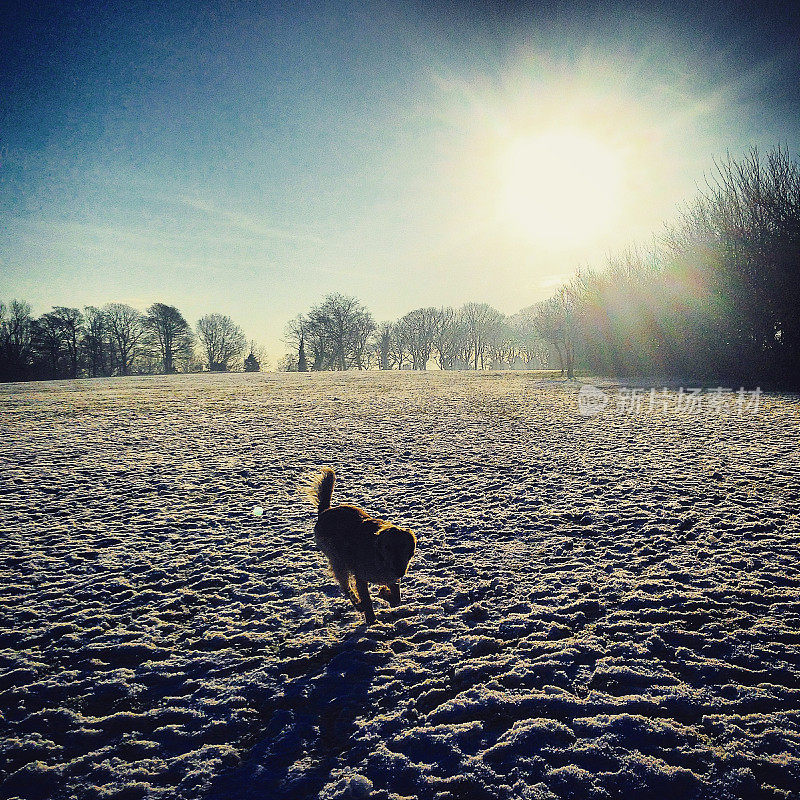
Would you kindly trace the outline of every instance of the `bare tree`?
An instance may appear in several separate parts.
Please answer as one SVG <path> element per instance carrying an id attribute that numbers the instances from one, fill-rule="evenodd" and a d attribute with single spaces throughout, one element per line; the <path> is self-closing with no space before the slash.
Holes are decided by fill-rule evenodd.
<path id="1" fill-rule="evenodd" d="M 484 368 L 486 357 L 499 328 L 504 318 L 502 313 L 485 303 L 468 303 L 463 308 L 461 313 L 465 323 L 469 357 L 472 361 L 473 369 Z"/>
<path id="2" fill-rule="evenodd" d="M 49 362 L 49 378 L 65 377 L 74 378 L 78 376 L 80 365 L 80 344 L 84 330 L 84 321 L 82 313 L 76 308 L 58 306 L 35 321 L 32 334 L 34 345 L 44 359 Z"/>
<path id="3" fill-rule="evenodd" d="M 391 348 L 392 330 L 393 324 L 389 322 L 382 322 L 377 331 L 375 346 L 378 365 L 380 370 L 388 370 L 392 368 L 391 354 Z"/>
<path id="4" fill-rule="evenodd" d="M 279 358 L 275 369 L 279 372 L 298 372 L 297 357 L 295 353 L 288 353 Z"/>
<path id="5" fill-rule="evenodd" d="M 674 229 L 666 242 L 672 255 L 696 257 L 700 243 L 714 248 L 713 268 L 701 278 L 716 294 L 728 297 L 721 319 L 714 326 L 714 335 L 720 337 L 712 349 L 718 352 L 728 350 L 733 364 L 748 363 L 753 371 L 763 371 L 766 363 L 784 379 L 794 373 L 795 382 L 800 381 L 800 281 L 798 277 L 798 262 L 800 258 L 800 162 L 793 160 L 788 150 L 780 147 L 763 156 L 754 146 L 745 158 L 735 161 L 730 155 L 718 161 L 703 193 L 684 215 L 677 237 Z"/>
<path id="6" fill-rule="evenodd" d="M 497 327 L 489 343 L 489 349 L 493 369 L 513 368 L 519 354 L 520 346 L 516 330 L 508 320 L 503 320 Z"/>
<path id="7" fill-rule="evenodd" d="M 322 304 L 311 309 L 306 318 L 303 328 L 304 341 L 308 342 L 314 358 L 314 370 L 325 369 L 343 370 L 353 368 L 364 369 L 368 367 L 371 349 L 370 342 L 376 326 L 371 314 L 356 298 L 332 293 L 326 297 Z"/>
<path id="8" fill-rule="evenodd" d="M 390 328 L 389 351 L 390 361 L 392 366 L 396 365 L 399 370 L 404 370 L 407 357 L 410 361 L 410 344 L 408 340 L 408 331 L 404 326 L 394 323 Z"/>
<path id="9" fill-rule="evenodd" d="M 177 371 L 177 363 L 183 364 L 186 369 L 193 353 L 194 343 L 194 335 L 189 324 L 177 308 L 161 303 L 155 303 L 148 308 L 146 321 L 148 329 L 152 336 L 161 360 L 161 368 L 166 375 Z"/>
<path id="10" fill-rule="evenodd" d="M 436 318 L 436 328 L 433 351 L 438 365 L 440 369 L 450 370 L 455 369 L 460 353 L 464 350 L 466 339 L 466 325 L 461 314 L 451 307 L 444 307 L 439 309 Z"/>
<path id="11" fill-rule="evenodd" d="M 147 330 L 145 317 L 138 311 L 127 304 L 111 303 L 104 306 L 105 319 L 111 339 L 114 345 L 114 353 L 117 372 L 121 375 L 130 375 L 137 358 L 141 353 Z"/>
<path id="12" fill-rule="evenodd" d="M 257 372 L 261 371 L 261 364 L 254 351 L 255 349 L 255 341 L 250 341 L 250 348 L 248 356 L 244 359 L 243 366 L 245 372 Z"/>
<path id="13" fill-rule="evenodd" d="M 510 320 L 510 324 L 515 333 L 518 357 L 526 369 L 533 369 L 542 368 L 546 365 L 547 355 L 547 348 L 536 326 L 535 320 L 536 306 L 531 306 L 515 314 Z"/>
<path id="14" fill-rule="evenodd" d="M 430 359 L 437 331 L 437 309 L 428 307 L 413 310 L 400 319 L 397 323 L 400 334 L 404 340 L 412 361 L 412 369 L 417 370 L 427 370 L 427 364 Z"/>
<path id="15" fill-rule="evenodd" d="M 8 307 L 0 303 L 0 372 L 5 380 L 21 380 L 27 377 L 31 366 L 33 323 L 30 304 L 14 299 Z"/>
<path id="16" fill-rule="evenodd" d="M 232 362 L 242 356 L 247 346 L 245 335 L 239 326 L 235 324 L 229 316 L 215 313 L 202 317 L 197 324 L 197 333 L 205 355 L 206 366 L 211 371 L 229 371 Z"/>
<path id="17" fill-rule="evenodd" d="M 62 323 L 62 327 L 68 362 L 69 376 L 73 378 L 78 376 L 80 365 L 80 344 L 85 331 L 85 318 L 79 309 L 58 306 L 54 309 L 60 316 Z"/>
<path id="18" fill-rule="evenodd" d="M 565 286 L 560 288 L 555 296 L 539 303 L 535 307 L 535 324 L 541 337 L 552 346 L 557 356 L 561 375 L 570 379 L 574 378 L 574 365 L 573 314 L 574 298 L 569 288 Z"/>
<path id="19" fill-rule="evenodd" d="M 353 356 L 352 365 L 360 369 L 369 369 L 373 362 L 374 349 L 371 345 L 374 338 L 376 327 L 374 320 L 369 312 L 364 309 L 364 313 L 359 314 L 354 321 L 354 330 L 352 340 Z"/>
<path id="20" fill-rule="evenodd" d="M 575 298 L 570 286 L 562 286 L 556 296 L 559 306 L 561 317 L 563 321 L 563 344 L 566 373 L 566 377 L 571 380 L 575 378 L 574 371 L 575 354 L 574 339 L 574 318 Z"/>
<path id="21" fill-rule="evenodd" d="M 266 346 L 255 341 L 251 341 L 251 350 L 255 355 L 259 362 L 262 371 L 266 371 L 270 369 L 270 360 L 268 351 Z"/>
<path id="22" fill-rule="evenodd" d="M 40 360 L 46 361 L 48 370 L 44 372 L 44 377 L 52 379 L 61 377 L 61 364 L 63 343 L 61 322 L 56 314 L 52 312 L 48 312 L 33 322 L 32 329 L 32 344 Z"/>
<path id="23" fill-rule="evenodd" d="M 306 352 L 306 340 L 308 333 L 308 321 L 303 315 L 299 315 L 287 324 L 284 335 L 284 342 L 288 345 L 296 350 L 296 356 L 292 356 L 290 360 L 296 369 L 290 370 L 280 370 L 283 371 L 293 371 L 308 372 L 308 362 Z"/>
<path id="24" fill-rule="evenodd" d="M 113 346 L 110 340 L 110 335 L 104 310 L 88 305 L 84 310 L 85 327 L 81 344 L 85 365 L 90 377 L 109 376 L 113 370 L 112 358 Z"/>

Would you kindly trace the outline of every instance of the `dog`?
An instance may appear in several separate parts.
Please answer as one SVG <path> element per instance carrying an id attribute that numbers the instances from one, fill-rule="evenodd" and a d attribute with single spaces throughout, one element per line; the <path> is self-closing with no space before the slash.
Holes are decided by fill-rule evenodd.
<path id="1" fill-rule="evenodd" d="M 416 536 L 412 531 L 372 517 L 360 507 L 344 504 L 331 508 L 331 500 L 336 476 L 333 469 L 326 467 L 299 490 L 317 509 L 318 517 L 314 530 L 317 547 L 326 555 L 333 573 L 344 594 L 357 610 L 364 613 L 367 624 L 371 624 L 376 620 L 368 586 L 369 582 L 381 585 L 378 595 L 393 607 L 399 606 L 401 599 L 399 581 L 405 576 L 416 549 Z"/>

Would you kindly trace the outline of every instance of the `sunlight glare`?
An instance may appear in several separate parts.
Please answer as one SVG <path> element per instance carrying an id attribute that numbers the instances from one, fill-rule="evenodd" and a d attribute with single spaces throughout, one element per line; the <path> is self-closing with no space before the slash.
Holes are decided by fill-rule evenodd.
<path id="1" fill-rule="evenodd" d="M 599 140 L 582 132 L 569 130 L 556 130 L 517 140 L 505 154 L 503 214 L 534 240 L 553 246 L 587 243 L 604 232 L 618 213 L 621 164 L 615 153 Z"/>

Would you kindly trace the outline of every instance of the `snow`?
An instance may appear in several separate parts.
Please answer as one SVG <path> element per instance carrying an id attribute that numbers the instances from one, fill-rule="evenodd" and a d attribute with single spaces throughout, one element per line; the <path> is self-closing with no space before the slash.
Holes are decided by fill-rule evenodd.
<path id="1" fill-rule="evenodd" d="M 578 385 L 522 373 L 403 373 L 204 375 L 0 385 L 0 500 L 4 539 L 0 557 L 0 796 L 26 798 L 438 798 L 791 798 L 800 795 L 800 482 L 800 398 L 764 393 L 757 414 L 622 413 L 613 402 L 595 417 L 578 414 Z M 300 475 L 328 463 L 339 473 L 334 502 L 351 502 L 415 530 L 420 541 L 397 609 L 376 601 L 377 622 L 368 628 L 343 597 L 313 545 L 311 509 L 293 493 Z M 621 387 L 609 381 L 595 383 L 614 400 Z"/>

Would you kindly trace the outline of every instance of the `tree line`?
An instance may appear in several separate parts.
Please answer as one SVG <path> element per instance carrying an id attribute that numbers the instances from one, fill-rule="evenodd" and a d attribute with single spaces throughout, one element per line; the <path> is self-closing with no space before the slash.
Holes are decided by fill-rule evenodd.
<path id="1" fill-rule="evenodd" d="M 30 304 L 14 299 L 7 305 L 0 303 L 0 381 L 42 379 L 119 376 L 139 374 L 190 372 L 202 371 L 259 370 L 263 359 L 255 343 L 251 343 L 248 357 L 242 360 L 248 346 L 243 331 L 229 316 L 215 313 L 203 316 L 193 329 L 177 308 L 161 303 L 152 304 L 144 314 L 128 304 L 110 303 L 102 307 L 88 306 L 82 309 L 58 306 L 37 318 L 32 317 Z"/>
<path id="2" fill-rule="evenodd" d="M 441 370 L 468 369 L 538 369 L 547 367 L 552 354 L 560 360 L 558 342 L 548 339 L 547 304 L 538 304 L 509 317 L 486 303 L 468 303 L 458 309 L 451 307 L 428 307 L 412 310 L 399 319 L 377 324 L 369 310 L 357 298 L 332 293 L 305 314 L 299 315 L 286 326 L 285 342 L 292 348 L 279 363 L 279 369 L 290 371 L 365 369 L 427 370 L 432 361 Z"/>
<path id="3" fill-rule="evenodd" d="M 579 367 L 583 372 L 616 376 L 676 376 L 712 381 L 800 388 L 800 164 L 782 147 L 763 155 L 754 147 L 741 161 L 729 157 L 717 162 L 704 187 L 648 249 L 633 247 L 611 256 L 599 268 L 583 267 L 551 297 L 508 317 L 484 303 L 470 303 L 460 308 L 419 308 L 396 321 L 377 325 L 368 311 L 355 298 L 333 295 L 289 324 L 286 340 L 293 348 L 280 365 L 288 370 L 367 368 L 426 369 L 432 359 L 440 369 L 555 367 L 570 378 Z"/>

